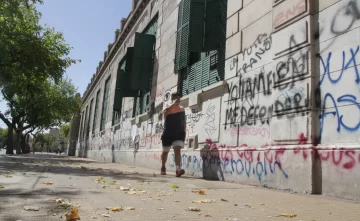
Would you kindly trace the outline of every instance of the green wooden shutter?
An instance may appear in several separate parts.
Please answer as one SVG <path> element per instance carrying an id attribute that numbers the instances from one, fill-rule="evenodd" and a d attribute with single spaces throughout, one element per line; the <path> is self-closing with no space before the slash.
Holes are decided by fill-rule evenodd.
<path id="1" fill-rule="evenodd" d="M 117 74 L 116 86 L 114 100 L 113 110 L 116 111 L 120 111 L 122 104 L 122 97 L 123 99 L 122 92 L 122 84 L 121 86 L 123 75 L 124 77 L 124 69 L 123 71 L 119 65 L 118 69 Z"/>
<path id="2" fill-rule="evenodd" d="M 126 64 L 125 67 L 125 71 L 123 72 L 119 72 L 121 73 L 120 77 L 121 83 L 120 82 L 122 88 L 121 93 L 123 97 L 137 97 L 139 93 L 139 90 L 132 88 L 132 83 L 131 85 L 132 79 L 133 58 L 134 56 L 134 48 L 132 47 L 128 47 L 127 49 L 127 53 L 125 59 Z"/>
<path id="3" fill-rule="evenodd" d="M 207 51 L 218 50 L 220 46 L 220 40 L 223 34 L 224 35 L 226 36 L 226 13 L 227 1 L 225 0 L 206 0 L 205 21 L 205 33 L 204 50 Z"/>
<path id="4" fill-rule="evenodd" d="M 149 89 L 150 85 L 150 81 L 152 76 L 153 70 L 153 55 L 155 39 L 155 36 L 141 33 L 135 33 L 135 45 L 133 51 L 131 77 L 131 88 L 135 90 L 145 90 Z"/>
<path id="5" fill-rule="evenodd" d="M 202 72 L 201 76 L 202 80 L 201 88 L 204 88 L 210 85 L 209 83 L 210 75 L 209 77 L 210 71 L 210 57 L 208 56 L 206 57 L 202 60 Z"/>
<path id="6" fill-rule="evenodd" d="M 204 38 L 204 22 L 205 4 L 205 0 L 193 0 L 191 1 L 190 12 L 190 23 L 189 44 L 189 51 L 194 52 L 202 52 L 203 50 Z"/>
<path id="7" fill-rule="evenodd" d="M 92 131 L 94 134 L 97 125 L 98 113 L 99 103 L 100 95 L 100 91 L 99 89 L 96 95 L 95 109 L 94 111 L 93 124 Z"/>
<path id="8" fill-rule="evenodd" d="M 188 61 L 188 53 L 189 53 L 188 49 L 189 45 L 188 46 L 190 27 L 189 29 L 190 13 L 191 0 L 182 0 L 179 5 L 178 23 L 177 38 L 176 44 L 175 61 L 175 71 L 177 71 L 187 67 Z"/>

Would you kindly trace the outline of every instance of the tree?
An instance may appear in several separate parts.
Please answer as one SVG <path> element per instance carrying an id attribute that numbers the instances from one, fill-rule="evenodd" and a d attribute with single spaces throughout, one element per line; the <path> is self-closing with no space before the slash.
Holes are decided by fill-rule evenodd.
<path id="1" fill-rule="evenodd" d="M 69 57 L 71 47 L 65 41 L 62 34 L 49 27 L 39 25 L 40 15 L 33 4 L 37 2 L 42 3 L 42 0 L 33 0 L 32 2 L 25 0 L 1 0 L 0 5 L 0 84 L 1 92 L 7 102 L 8 110 L 5 114 L 0 112 L 0 119 L 8 126 L 7 154 L 13 154 L 13 130 L 17 135 L 17 154 L 20 150 L 20 141 L 23 131 L 29 133 L 39 127 L 50 125 L 62 118 L 69 119 L 68 115 L 69 111 L 65 110 L 66 105 L 60 108 L 66 113 L 57 112 L 53 117 L 49 114 L 45 117 L 36 115 L 35 111 L 39 109 L 43 110 L 46 107 L 54 106 L 51 102 L 47 103 L 40 98 L 47 98 L 57 96 L 59 97 L 59 90 L 67 88 L 72 91 L 71 85 L 67 79 L 63 80 L 63 76 L 67 67 L 77 62 Z M 43 94 L 46 89 L 50 89 L 50 93 Z M 66 99 L 58 99 L 63 103 Z M 5 116 L 9 115 L 11 119 Z"/>
<path id="2" fill-rule="evenodd" d="M 54 146 L 58 143 L 55 136 L 51 134 L 45 134 L 42 133 L 38 134 L 36 139 L 36 143 L 39 143 L 41 147 L 42 152 L 44 149 L 45 148 L 49 147 L 51 150 L 55 150 L 56 147 Z"/>
<path id="3" fill-rule="evenodd" d="M 70 128 L 70 124 L 68 123 L 64 124 L 60 127 L 60 133 L 64 138 L 68 140 L 69 138 Z"/>
<path id="4" fill-rule="evenodd" d="M 0 148 L 3 148 L 7 139 L 7 129 L 0 128 Z"/>

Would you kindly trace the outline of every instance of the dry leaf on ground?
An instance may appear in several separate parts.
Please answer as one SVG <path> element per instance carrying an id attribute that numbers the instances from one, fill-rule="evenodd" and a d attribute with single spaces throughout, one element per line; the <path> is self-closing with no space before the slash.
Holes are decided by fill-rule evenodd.
<path id="1" fill-rule="evenodd" d="M 108 214 L 102 214 L 101 216 L 108 218 L 110 218 L 112 217 Z"/>
<path id="2" fill-rule="evenodd" d="M 172 183 L 172 188 L 175 188 L 173 189 L 178 188 L 179 188 L 177 185 L 173 184 Z"/>
<path id="3" fill-rule="evenodd" d="M 221 201 L 225 202 L 229 202 L 229 201 L 225 199 L 221 199 Z"/>
<path id="4" fill-rule="evenodd" d="M 198 190 L 198 192 L 200 195 L 204 195 L 205 194 L 205 190 Z"/>
<path id="5" fill-rule="evenodd" d="M 117 183 L 117 181 L 111 181 L 107 183 L 110 185 L 116 185 Z"/>
<path id="6" fill-rule="evenodd" d="M 202 211 L 198 208 L 194 207 L 190 207 L 186 210 L 195 212 L 199 212 Z"/>
<path id="7" fill-rule="evenodd" d="M 214 203 L 217 201 L 213 199 L 212 200 L 208 199 L 204 199 L 202 200 L 193 200 L 192 203 L 198 203 L 196 204 L 205 203 Z"/>
<path id="8" fill-rule="evenodd" d="M 38 207 L 28 206 L 24 206 L 23 209 L 27 211 L 38 211 L 41 209 Z"/>
<path id="9" fill-rule="evenodd" d="M 135 210 L 135 208 L 133 207 L 125 207 L 125 210 Z"/>
<path id="10" fill-rule="evenodd" d="M 106 207 L 106 209 L 111 211 L 114 212 L 119 212 L 123 210 L 122 207 Z"/>
<path id="11" fill-rule="evenodd" d="M 281 214 L 275 217 L 284 217 L 293 218 L 297 216 L 296 214 Z"/>
<path id="12" fill-rule="evenodd" d="M 127 191 L 129 192 L 125 192 L 125 194 L 134 195 L 138 193 L 135 191 Z"/>
<path id="13" fill-rule="evenodd" d="M 106 182 L 103 177 L 99 177 L 93 180 L 95 181 L 93 182 L 98 183 L 106 183 Z"/>
<path id="14" fill-rule="evenodd" d="M 66 220 L 67 221 L 73 221 L 80 220 L 80 217 L 78 213 L 78 209 L 76 208 L 74 208 L 72 209 L 70 214 L 65 214 Z"/>
<path id="15" fill-rule="evenodd" d="M 121 186 L 120 189 L 122 191 L 130 191 L 130 188 L 125 187 Z"/>
<path id="16" fill-rule="evenodd" d="M 5 187 L 5 185 L 0 185 L 0 189 L 4 189 Z"/>
<path id="17" fill-rule="evenodd" d="M 48 181 L 44 181 L 46 182 L 43 182 L 43 184 L 48 185 L 52 185 L 53 183 Z"/>

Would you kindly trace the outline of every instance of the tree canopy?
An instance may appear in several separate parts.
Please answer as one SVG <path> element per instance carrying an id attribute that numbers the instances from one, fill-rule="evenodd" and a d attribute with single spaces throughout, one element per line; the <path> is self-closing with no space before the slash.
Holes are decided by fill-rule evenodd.
<path id="1" fill-rule="evenodd" d="M 65 122 L 69 121 L 72 115 L 79 110 L 81 102 L 79 98 L 76 94 L 77 90 L 70 80 L 64 77 L 66 69 L 78 61 L 69 57 L 70 52 L 72 48 L 66 43 L 63 34 L 48 26 L 43 26 L 39 24 L 41 15 L 36 9 L 34 4 L 37 2 L 42 4 L 42 0 L 1 0 L 0 5 L 0 85 L 1 92 L 8 106 L 8 110 L 4 113 L 0 113 L 0 118 L 7 126 L 10 131 L 15 131 L 19 139 L 25 134 L 40 128 L 47 128 L 53 126 L 58 126 Z M 8 148 L 7 153 L 12 153 L 12 138 L 8 137 Z M 7 114 L 10 118 L 6 117 Z"/>

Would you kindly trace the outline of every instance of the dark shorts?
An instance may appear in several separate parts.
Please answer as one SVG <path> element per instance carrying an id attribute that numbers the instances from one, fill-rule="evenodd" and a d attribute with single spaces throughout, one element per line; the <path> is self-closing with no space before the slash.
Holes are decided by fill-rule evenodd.
<path id="1" fill-rule="evenodd" d="M 184 147 L 185 139 L 185 132 L 183 133 L 181 133 L 175 136 L 163 135 L 161 137 L 163 149 L 165 151 L 170 151 L 172 145 L 172 147 L 173 147 L 177 146 L 182 148 Z"/>

